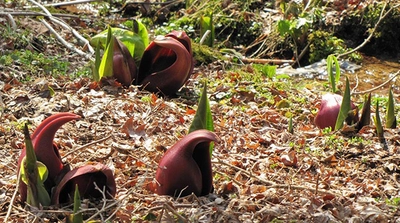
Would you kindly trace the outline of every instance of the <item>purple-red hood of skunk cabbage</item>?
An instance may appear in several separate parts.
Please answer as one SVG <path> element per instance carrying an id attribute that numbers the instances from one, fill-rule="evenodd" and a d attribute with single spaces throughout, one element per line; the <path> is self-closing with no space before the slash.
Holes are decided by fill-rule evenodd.
<path id="1" fill-rule="evenodd" d="M 189 79 L 194 69 L 194 60 L 192 56 L 193 54 L 191 45 L 191 41 L 188 35 L 183 31 L 175 31 L 175 30 L 166 35 L 167 37 L 171 37 L 177 40 L 182 44 L 183 44 L 191 56 L 192 57 L 191 68 L 188 75 L 186 80 Z"/>
<path id="2" fill-rule="evenodd" d="M 134 60 L 126 46 L 119 40 L 113 36 L 114 40 L 114 44 L 113 51 L 114 49 L 113 60 L 113 77 L 119 82 L 125 86 L 127 86 L 131 85 L 133 81 L 137 78 L 137 68 Z"/>
<path id="3" fill-rule="evenodd" d="M 314 121 L 317 127 L 321 129 L 323 129 L 327 127 L 331 127 L 332 130 L 334 130 L 336 122 L 340 109 L 343 98 L 341 95 L 330 93 L 326 93 L 328 94 L 323 95 L 321 101 L 321 106 L 319 111 Z M 352 109 L 356 109 L 356 107 L 351 101 L 351 105 Z M 356 116 L 357 120 L 354 121 L 358 121 L 358 116 Z"/>
<path id="4" fill-rule="evenodd" d="M 48 171 L 48 177 L 44 184 L 47 190 L 50 190 L 55 184 L 56 179 L 64 167 L 61 158 L 59 154 L 57 145 L 53 142 L 56 131 L 64 124 L 70 121 L 75 120 L 80 118 L 80 116 L 72 113 L 65 112 L 52 115 L 43 121 L 35 130 L 32 134 L 31 138 L 37 160 L 43 163 L 47 167 Z M 19 190 L 21 198 L 21 202 L 26 200 L 27 186 L 21 181 L 19 185 Z M 18 162 L 18 174 L 22 160 L 26 154 L 26 150 L 24 147 L 20 155 Z"/>
<path id="5" fill-rule="evenodd" d="M 185 83 L 190 76 L 193 69 L 193 60 L 191 52 L 191 44 L 190 40 L 184 32 L 173 32 L 164 37 L 158 37 L 153 41 L 149 45 L 146 49 L 141 60 L 138 75 L 137 84 L 141 84 L 143 88 L 149 91 L 166 95 L 174 95 Z"/>
<path id="6" fill-rule="evenodd" d="M 74 197 L 75 185 L 78 185 L 79 190 L 81 198 L 102 198 L 103 196 L 101 192 L 95 187 L 95 183 L 102 192 L 105 187 L 105 192 L 106 198 L 113 198 L 116 193 L 116 185 L 114 176 L 111 169 L 103 164 L 98 163 L 94 165 L 86 165 L 72 170 L 67 173 L 60 182 L 57 186 L 52 196 L 52 204 L 61 204 L 69 202 L 73 202 Z"/>
<path id="7" fill-rule="evenodd" d="M 161 195 L 180 196 L 186 196 L 192 193 L 198 196 L 203 196 L 209 194 L 212 190 L 212 175 L 211 160 L 209 148 L 210 142 L 217 141 L 216 135 L 208 130 L 196 130 L 187 135 L 170 148 L 161 159 L 156 174 L 157 194 Z"/>

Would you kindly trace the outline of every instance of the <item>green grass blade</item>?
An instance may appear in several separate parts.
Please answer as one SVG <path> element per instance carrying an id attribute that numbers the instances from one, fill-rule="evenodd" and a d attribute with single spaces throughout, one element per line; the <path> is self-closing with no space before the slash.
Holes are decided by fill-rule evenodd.
<path id="1" fill-rule="evenodd" d="M 337 58 L 333 55 L 329 55 L 327 58 L 327 69 L 329 81 L 331 85 L 332 92 L 335 93 L 336 93 L 337 89 L 336 88 L 337 84 L 340 79 L 340 67 Z M 333 72 L 333 62 L 335 65 L 335 75 Z"/>
<path id="2" fill-rule="evenodd" d="M 335 130 L 338 130 L 342 128 L 343 127 L 343 123 L 346 119 L 348 116 L 349 112 L 351 109 L 350 90 L 349 81 L 347 77 L 346 78 L 346 82 L 345 91 L 343 97 L 342 103 L 340 109 L 336 122 L 335 126 Z"/>

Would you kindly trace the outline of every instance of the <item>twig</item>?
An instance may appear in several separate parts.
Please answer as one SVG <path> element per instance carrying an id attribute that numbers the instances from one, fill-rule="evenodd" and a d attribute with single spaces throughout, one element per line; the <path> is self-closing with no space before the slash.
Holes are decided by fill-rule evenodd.
<path id="1" fill-rule="evenodd" d="M 0 12 L 0 15 L 7 15 L 9 14 L 13 16 L 41 16 L 48 17 L 48 15 L 44 13 L 40 12 L 28 11 L 11 11 L 7 10 L 4 12 Z M 79 16 L 75 15 L 59 13 L 55 13 L 51 15 L 54 17 L 66 17 L 75 18 L 79 18 Z"/>
<path id="2" fill-rule="evenodd" d="M 265 184 L 267 184 L 266 187 L 267 188 L 280 188 L 296 190 L 307 190 L 311 192 L 315 192 L 315 188 L 311 188 L 302 186 L 289 185 L 285 184 L 277 184 L 271 181 L 266 180 L 262 179 L 248 171 L 245 170 L 239 167 L 234 166 L 224 162 L 218 159 L 218 162 L 212 162 L 215 163 L 222 164 L 233 168 L 237 170 L 241 171 L 247 175 L 247 176 L 255 179 Z M 318 192 L 318 193 L 325 194 L 333 194 L 337 196 L 341 195 L 334 192 L 319 189 Z"/>
<path id="3" fill-rule="evenodd" d="M 270 64 L 270 63 L 277 64 L 292 63 L 296 62 L 292 60 L 276 59 L 261 59 L 245 58 L 241 58 L 242 61 L 248 63 L 253 63 Z"/>
<path id="4" fill-rule="evenodd" d="M 382 9 L 378 22 L 375 25 L 369 36 L 364 41 L 364 42 L 360 44 L 360 45 L 353 49 L 349 51 L 338 55 L 337 58 L 339 58 L 346 55 L 350 54 L 360 49 L 366 45 L 371 39 L 377 28 L 385 17 L 394 9 L 400 6 L 400 4 L 398 4 L 392 7 L 384 14 L 383 14 L 387 4 L 385 1 L 385 4 Z"/>
<path id="5" fill-rule="evenodd" d="M 8 222 L 8 219 L 11 213 L 14 201 L 15 201 L 15 198 L 19 187 L 20 179 L 21 181 L 20 176 L 20 175 L 21 174 L 17 173 L 18 177 L 17 175 L 16 187 L 11 199 L 7 213 L 5 217 L 4 222 Z"/>
<path id="6" fill-rule="evenodd" d="M 64 157 L 66 157 L 71 154 L 82 149 L 98 143 L 108 140 L 112 135 L 113 134 L 111 134 L 107 136 L 98 140 L 93 141 L 77 148 L 65 154 L 64 153 Z"/>
<path id="7" fill-rule="evenodd" d="M 77 0 L 73 1 L 69 1 L 65 2 L 51 3 L 43 5 L 46 7 L 55 7 L 66 6 L 70 5 L 81 4 L 95 2 L 102 1 L 100 0 Z M 34 8 L 34 6 L 26 6 L 23 8 Z"/>
<path id="8" fill-rule="evenodd" d="M 91 54 L 87 54 L 84 52 L 76 48 L 71 44 L 66 41 L 53 29 L 49 23 L 48 23 L 43 19 L 39 19 L 56 37 L 57 39 L 69 49 L 79 54 L 79 55 L 83 56 L 87 59 L 92 59 L 92 55 Z M 90 49 L 89 45 L 87 40 L 82 37 L 75 31 L 72 28 L 65 24 L 65 22 L 60 22 L 62 21 L 58 20 L 57 24 L 63 24 L 61 25 L 65 28 L 66 27 L 79 39 L 83 41 L 87 44 L 89 49 Z M 56 20 L 52 15 L 46 8 L 35 1 L 33 0 L 28 0 L 39 7 L 53 22 Z M 92 54 L 94 51 L 92 48 L 90 51 Z"/>
<path id="9" fill-rule="evenodd" d="M 199 43 L 201 45 L 203 45 L 204 42 L 211 32 L 211 30 L 207 30 L 203 35 Z"/>
<path id="10" fill-rule="evenodd" d="M 400 70 L 398 71 L 390 78 L 381 84 L 375 87 L 364 91 L 357 92 L 353 92 L 350 94 L 355 95 L 364 94 L 372 92 L 379 89 L 380 88 L 384 86 L 390 82 L 394 79 L 400 74 Z"/>
<path id="11" fill-rule="evenodd" d="M 6 15 L 9 21 L 10 25 L 14 31 L 15 29 L 16 31 L 17 27 L 16 23 L 12 15 L 8 13 L 4 14 Z"/>

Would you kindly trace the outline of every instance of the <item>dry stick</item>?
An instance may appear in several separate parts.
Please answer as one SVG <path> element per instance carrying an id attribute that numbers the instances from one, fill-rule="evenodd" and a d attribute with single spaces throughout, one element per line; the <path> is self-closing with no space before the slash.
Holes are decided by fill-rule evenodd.
<path id="1" fill-rule="evenodd" d="M 48 15 L 42 12 L 26 11 L 10 11 L 6 10 L 5 12 L 0 12 L 0 15 L 7 15 L 9 14 L 13 16 L 41 16 L 48 17 Z M 78 18 L 80 17 L 76 15 L 66 14 L 59 13 L 55 13 L 51 15 L 54 17 L 67 17 L 74 18 Z"/>
<path id="2" fill-rule="evenodd" d="M 102 1 L 100 0 L 77 0 L 73 1 L 63 2 L 55 3 L 51 3 L 43 5 L 46 7 L 54 7 L 65 6 L 77 4 L 81 4 L 95 2 Z M 26 8 L 34 8 L 31 6 L 25 6 L 27 7 L 23 7 Z"/>
<path id="3" fill-rule="evenodd" d="M 312 192 L 315 191 L 315 188 L 311 188 L 302 186 L 298 186 L 282 184 L 277 184 L 271 181 L 266 180 L 262 179 L 257 176 L 256 176 L 250 172 L 243 169 L 227 163 L 223 162 L 219 159 L 217 157 L 218 161 L 219 162 L 212 162 L 215 163 L 222 164 L 228 166 L 237 170 L 241 171 L 250 177 L 254 178 L 259 181 L 265 184 L 267 184 L 266 187 L 269 188 L 282 188 L 286 189 L 303 190 L 307 190 Z M 341 196 L 335 192 L 334 192 L 323 190 L 319 190 L 318 192 L 322 194 L 333 194 L 337 196 Z"/>
<path id="4" fill-rule="evenodd" d="M 92 55 L 86 53 L 76 48 L 71 44 L 66 41 L 53 29 L 49 23 L 48 23 L 43 19 L 39 19 L 39 21 L 41 21 L 56 37 L 59 41 L 65 45 L 66 47 L 72 51 L 74 51 L 80 55 L 85 57 L 87 59 L 92 59 Z M 52 14 L 44 7 L 35 1 L 33 0 L 28 0 L 31 2 L 36 5 L 43 10 L 50 19 L 53 18 Z M 83 37 L 79 39 L 84 39 Z M 87 41 L 86 39 L 85 43 Z"/>
<path id="5" fill-rule="evenodd" d="M 71 154 L 82 149 L 98 143 L 108 140 L 112 135 L 113 134 L 111 134 L 107 136 L 98 140 L 93 141 L 77 148 L 65 154 L 64 153 L 64 157 L 66 157 Z"/>
<path id="6" fill-rule="evenodd" d="M 352 50 L 349 51 L 338 55 L 337 58 L 339 58 L 346 55 L 350 54 L 358 50 L 363 47 L 370 41 L 378 26 L 387 15 L 394 9 L 400 6 L 400 4 L 398 4 L 392 7 L 384 14 L 383 13 L 386 7 L 387 3 L 385 2 L 384 8 L 383 6 L 378 22 L 375 25 L 369 36 L 365 39 L 363 43 L 362 43 L 358 46 Z"/>
<path id="7" fill-rule="evenodd" d="M 10 13 L 5 13 L 5 14 L 7 17 L 9 21 L 10 25 L 14 31 L 15 29 L 16 31 L 17 27 L 16 23 L 13 17 Z"/>
<path id="8" fill-rule="evenodd" d="M 18 190 L 19 185 L 21 178 L 20 180 L 20 175 L 17 170 L 17 175 L 18 175 L 17 177 L 16 188 L 12 196 L 9 206 L 7 213 L 5 217 L 4 222 L 8 222 L 8 219 L 10 215 L 12 210 L 13 204 L 15 200 L 16 195 Z"/>
<path id="9" fill-rule="evenodd" d="M 364 94 L 372 92 L 379 89 L 380 88 L 384 86 L 390 82 L 394 79 L 400 74 L 400 70 L 398 71 L 390 78 L 381 84 L 380 85 L 368 90 L 357 92 L 353 92 L 350 94 L 355 95 Z"/>
<path id="10" fill-rule="evenodd" d="M 241 58 L 242 61 L 248 63 L 256 63 L 267 64 L 271 63 L 276 64 L 293 63 L 296 62 L 292 60 L 276 59 L 259 59 L 245 58 Z"/>

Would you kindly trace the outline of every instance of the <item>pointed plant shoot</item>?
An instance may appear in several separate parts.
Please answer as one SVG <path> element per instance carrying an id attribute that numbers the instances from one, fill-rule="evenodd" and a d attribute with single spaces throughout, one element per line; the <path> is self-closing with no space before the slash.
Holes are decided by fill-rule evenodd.
<path id="1" fill-rule="evenodd" d="M 376 127 L 376 131 L 379 138 L 382 139 L 383 137 L 383 128 L 380 117 L 379 110 L 379 100 L 377 100 L 376 103 L 376 109 L 375 113 L 374 122 Z"/>
<path id="2" fill-rule="evenodd" d="M 390 86 L 389 91 L 389 95 L 386 108 L 386 121 L 385 126 L 388 128 L 392 128 L 392 129 L 396 128 L 396 120 L 394 104 L 394 101 L 392 89 Z"/>
<path id="3" fill-rule="evenodd" d="M 209 29 L 209 33 L 207 37 L 205 38 L 204 45 L 206 45 L 210 47 L 214 47 L 213 46 L 215 35 L 215 30 L 213 22 L 213 16 L 212 14 L 209 16 L 201 16 L 200 21 L 200 36 L 203 37 L 207 32 Z"/>
<path id="4" fill-rule="evenodd" d="M 48 174 L 47 167 L 41 162 L 37 161 L 32 142 L 27 125 L 25 123 L 24 132 L 26 150 L 26 154 L 21 163 L 22 167 L 20 172 L 21 176 L 21 180 L 27 185 L 27 203 L 32 206 L 36 207 L 43 206 L 50 206 L 50 197 L 45 188 L 43 183 L 47 178 Z"/>
<path id="5" fill-rule="evenodd" d="M 329 81 L 331 85 L 332 91 L 334 93 L 336 93 L 337 89 L 336 86 L 340 78 L 340 67 L 337 58 L 333 55 L 329 55 L 327 58 L 327 69 Z M 333 71 L 333 64 L 335 64 L 335 74 Z"/>
<path id="6" fill-rule="evenodd" d="M 338 130 L 342 128 L 343 127 L 343 123 L 346 119 L 348 116 L 349 112 L 351 109 L 350 89 L 348 78 L 346 76 L 346 82 L 345 91 L 343 96 L 342 105 L 341 103 L 340 109 L 336 122 L 335 126 L 335 130 Z"/>
<path id="7" fill-rule="evenodd" d="M 366 98 L 365 96 L 365 98 L 362 111 L 360 120 L 357 125 L 357 131 L 359 131 L 365 126 L 369 125 L 371 121 L 371 94 L 370 92 Z"/>
<path id="8" fill-rule="evenodd" d="M 105 51 L 100 63 L 99 68 L 98 77 L 99 79 L 95 81 L 99 81 L 103 78 L 101 77 L 111 77 L 113 74 L 113 66 L 114 44 L 115 38 L 112 34 L 111 29 L 112 28 L 108 27 L 107 38 L 107 42 Z"/>
<path id="9" fill-rule="evenodd" d="M 73 209 L 72 222 L 75 223 L 83 223 L 83 217 L 81 211 L 80 213 L 81 205 L 81 200 L 78 185 L 75 185 L 74 200 L 74 205 Z"/>
<path id="10" fill-rule="evenodd" d="M 208 130 L 212 132 L 214 131 L 213 121 L 210 107 L 209 100 L 207 96 L 207 83 L 205 82 L 201 97 L 200 98 L 197 111 L 191 124 L 189 128 L 189 133 L 195 131 L 195 130 L 204 129 Z M 212 154 L 213 148 L 213 143 L 211 143 L 210 146 L 210 154 Z"/>

